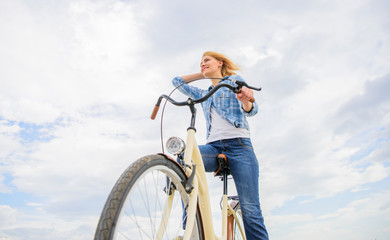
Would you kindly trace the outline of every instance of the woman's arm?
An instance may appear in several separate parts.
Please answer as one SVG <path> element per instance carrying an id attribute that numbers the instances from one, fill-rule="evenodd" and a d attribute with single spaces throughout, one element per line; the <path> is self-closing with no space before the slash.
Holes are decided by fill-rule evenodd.
<path id="1" fill-rule="evenodd" d="M 176 77 L 173 79 L 172 80 L 173 85 L 178 88 L 179 91 L 188 96 L 194 99 L 198 99 L 202 97 L 203 95 L 207 93 L 207 91 L 194 86 L 190 86 L 189 84 L 186 84 L 188 81 L 197 79 L 197 74 L 191 74 L 193 75 L 188 75 L 181 77 Z"/>
<path id="2" fill-rule="evenodd" d="M 182 79 L 187 82 L 195 79 L 200 79 L 204 78 L 203 74 L 201 73 L 197 73 L 193 74 L 181 76 Z"/>

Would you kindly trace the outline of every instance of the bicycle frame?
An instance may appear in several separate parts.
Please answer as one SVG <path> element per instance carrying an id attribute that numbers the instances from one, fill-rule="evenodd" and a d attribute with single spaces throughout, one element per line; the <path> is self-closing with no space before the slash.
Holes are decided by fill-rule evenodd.
<path id="1" fill-rule="evenodd" d="M 194 189 L 191 191 L 189 206 L 187 210 L 188 217 L 184 236 L 184 240 L 189 240 L 194 223 L 197 207 L 197 203 L 199 200 L 199 208 L 206 240 L 215 240 L 219 239 L 225 240 L 228 238 L 228 230 L 227 226 L 228 212 L 237 220 L 236 214 L 235 214 L 233 209 L 228 205 L 227 196 L 226 194 L 223 195 L 222 206 L 222 234 L 221 238 L 218 238 L 215 233 L 213 223 L 208 186 L 205 169 L 200 151 L 195 138 L 195 130 L 190 128 L 187 132 L 186 149 L 185 148 L 184 160 L 187 165 L 192 166 L 192 164 L 196 164 L 196 173 L 193 182 Z M 245 239 L 243 229 L 237 221 L 243 239 Z M 186 168 L 187 177 L 191 175 L 192 171 L 190 168 Z"/>

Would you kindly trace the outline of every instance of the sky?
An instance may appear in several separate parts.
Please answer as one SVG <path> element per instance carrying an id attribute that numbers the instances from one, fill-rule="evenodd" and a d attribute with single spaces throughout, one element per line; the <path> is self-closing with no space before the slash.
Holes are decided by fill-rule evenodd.
<path id="1" fill-rule="evenodd" d="M 132 1 L 106 0 L 77 0 L 61 1 L 39 0 L 1 0 L 0 8 L 0 240 L 79 240 L 92 238 L 104 203 L 117 178 L 131 163 L 145 155 L 161 152 L 159 114 L 156 121 L 150 120 L 150 114 L 159 95 L 172 91 L 171 79 L 176 76 L 200 72 L 199 64 L 203 52 L 210 50 L 225 54 L 241 67 L 239 74 L 251 85 L 262 87 L 262 91 L 254 94 L 259 106 L 259 113 L 250 119 L 252 142 L 260 164 L 260 197 L 265 223 L 271 239 L 330 240 L 379 240 L 390 239 L 390 17 L 390 2 L 383 0 L 330 0 L 222 1 L 136 0 Z M 188 110 L 167 105 L 163 123 L 163 137 L 176 136 L 184 138 L 189 121 Z M 221 182 L 209 176 L 209 183 L 213 190 L 211 197 L 214 217 L 218 221 Z M 200 113 L 197 122 L 197 136 L 199 145 L 205 143 L 205 121 Z M 173 95 L 178 100 L 186 98 L 176 91 Z M 206 87 L 210 84 L 207 80 L 196 84 Z"/>

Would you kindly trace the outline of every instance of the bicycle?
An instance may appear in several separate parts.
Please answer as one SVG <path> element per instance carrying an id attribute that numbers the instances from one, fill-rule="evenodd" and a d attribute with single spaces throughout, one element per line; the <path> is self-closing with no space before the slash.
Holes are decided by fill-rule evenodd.
<path id="1" fill-rule="evenodd" d="M 158 99 L 150 119 L 155 119 L 161 103 L 162 99 L 166 99 L 165 103 L 169 102 L 176 106 L 189 106 L 191 114 L 190 126 L 187 130 L 187 137 L 186 142 L 176 137 L 169 138 L 166 145 L 169 152 L 179 159 L 178 161 L 163 153 L 149 155 L 141 158 L 130 165 L 120 177 L 114 186 L 106 202 L 99 220 L 95 235 L 95 240 L 122 239 L 182 239 L 186 240 L 193 239 L 207 240 L 211 239 L 245 239 L 245 236 L 239 200 L 236 196 L 228 197 L 227 192 L 229 169 L 226 157 L 219 155 L 219 171 L 215 171 L 215 176 L 220 176 L 223 181 L 222 210 L 222 237 L 218 238 L 214 231 L 213 220 L 211 210 L 209 193 L 205 170 L 201 154 L 195 138 L 195 130 L 196 110 L 195 105 L 206 100 L 222 87 L 227 87 L 237 94 L 243 86 L 259 91 L 262 89 L 250 86 L 240 81 L 235 81 L 235 87 L 225 83 L 221 83 L 215 87 L 206 95 L 199 99 L 189 99 L 183 102 L 178 102 L 166 95 L 161 95 Z"/>

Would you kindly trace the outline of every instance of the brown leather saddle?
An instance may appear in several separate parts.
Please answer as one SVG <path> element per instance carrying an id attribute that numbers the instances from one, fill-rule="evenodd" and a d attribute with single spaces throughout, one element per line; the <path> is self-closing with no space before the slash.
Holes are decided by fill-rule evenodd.
<path id="1" fill-rule="evenodd" d="M 222 176 L 229 175 L 231 174 L 229 164 L 226 155 L 222 154 L 220 154 L 217 156 L 218 166 L 217 170 L 214 171 L 214 176 Z"/>

